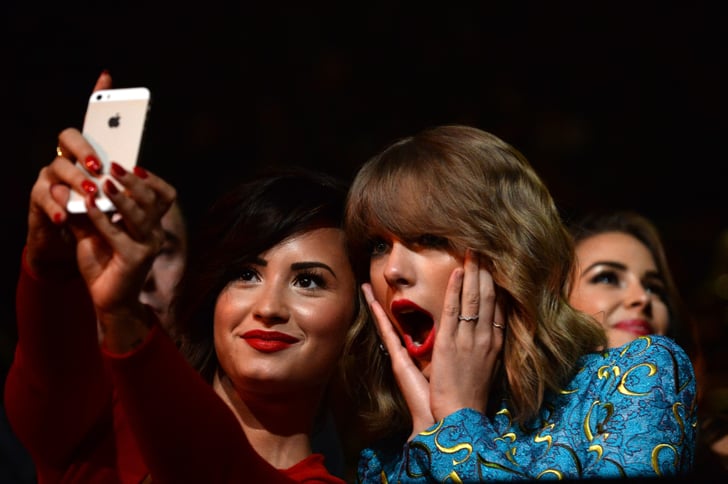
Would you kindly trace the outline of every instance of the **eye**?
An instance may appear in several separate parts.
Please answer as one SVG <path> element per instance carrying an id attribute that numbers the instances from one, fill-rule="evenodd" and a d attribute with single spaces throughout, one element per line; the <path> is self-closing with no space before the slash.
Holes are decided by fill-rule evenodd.
<path id="1" fill-rule="evenodd" d="M 325 289 L 327 286 L 325 278 L 322 275 L 315 272 L 310 271 L 308 272 L 304 272 L 297 274 L 294 280 L 294 285 L 301 288 L 313 290 L 314 289 Z"/>
<path id="2" fill-rule="evenodd" d="M 174 255 L 177 251 L 177 247 L 175 245 L 169 244 L 164 244 L 160 250 L 157 255 L 160 256 L 170 256 Z"/>
<path id="3" fill-rule="evenodd" d="M 416 239 L 416 244 L 422 247 L 429 248 L 437 249 L 441 249 L 448 248 L 450 244 L 447 238 L 434 235 L 430 234 L 423 234 Z"/>
<path id="4" fill-rule="evenodd" d="M 620 280 L 616 272 L 612 271 L 603 271 L 595 275 L 590 278 L 589 281 L 592 284 L 603 284 L 617 286 L 619 285 Z"/>
<path id="5" fill-rule="evenodd" d="M 664 285 L 661 281 L 643 281 L 643 286 L 647 292 L 653 294 L 663 301 L 666 301 L 667 299 L 666 289 Z"/>
<path id="6" fill-rule="evenodd" d="M 256 282 L 260 281 L 259 273 L 253 268 L 249 266 L 242 268 L 238 273 L 235 278 L 236 280 L 246 282 Z"/>
<path id="7" fill-rule="evenodd" d="M 371 239 L 369 243 L 370 251 L 370 256 L 376 256 L 381 255 L 387 252 L 390 246 L 384 239 L 377 237 Z"/>

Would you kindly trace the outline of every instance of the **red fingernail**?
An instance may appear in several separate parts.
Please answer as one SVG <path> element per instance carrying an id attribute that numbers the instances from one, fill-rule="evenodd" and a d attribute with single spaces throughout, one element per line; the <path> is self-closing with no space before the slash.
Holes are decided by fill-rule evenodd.
<path id="1" fill-rule="evenodd" d="M 54 214 L 52 219 L 55 224 L 60 224 L 62 221 L 62 214 L 59 212 L 58 212 Z"/>
<path id="2" fill-rule="evenodd" d="M 126 175 L 127 172 L 122 166 L 115 162 L 111 162 L 111 164 L 110 168 L 113 175 L 117 177 L 121 177 L 125 175 Z"/>
<path id="3" fill-rule="evenodd" d="M 97 207 L 95 198 L 93 195 L 89 194 L 87 197 L 88 204 L 94 207 Z"/>
<path id="4" fill-rule="evenodd" d="M 100 174 L 101 168 L 101 164 L 99 160 L 93 155 L 88 155 L 85 160 L 85 165 L 88 171 L 93 174 L 96 175 Z"/>
<path id="5" fill-rule="evenodd" d="M 85 192 L 89 194 L 95 194 L 98 190 L 97 186 L 92 182 L 89 180 L 84 180 L 82 183 L 82 187 Z"/>
<path id="6" fill-rule="evenodd" d="M 134 166 L 134 174 L 140 178 L 145 179 L 148 177 L 148 172 L 144 169 L 138 166 Z"/>
<path id="7" fill-rule="evenodd" d="M 115 195 L 119 192 L 116 186 L 111 180 L 107 179 L 105 182 L 105 188 L 107 193 L 111 195 Z"/>

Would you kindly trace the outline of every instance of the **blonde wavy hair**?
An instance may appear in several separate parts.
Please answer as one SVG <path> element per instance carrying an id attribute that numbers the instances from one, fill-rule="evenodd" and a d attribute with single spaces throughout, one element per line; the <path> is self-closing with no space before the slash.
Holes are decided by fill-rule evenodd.
<path id="1" fill-rule="evenodd" d="M 606 345 L 604 331 L 590 318 L 568 305 L 567 290 L 574 253 L 573 243 L 548 189 L 519 151 L 493 134 L 470 126 L 451 125 L 431 128 L 392 144 L 364 164 L 354 178 L 347 200 L 345 226 L 359 280 L 369 280 L 370 241 L 374 234 L 388 231 L 406 240 L 416 234 L 427 233 L 448 239 L 452 249 L 460 253 L 470 247 L 486 257 L 506 314 L 507 328 L 500 370 L 496 382 L 500 394 L 509 399 L 513 420 L 524 423 L 537 414 L 546 391 L 558 391 L 573 374 L 579 357 Z M 393 376 L 388 358 L 380 349 L 374 325 L 371 321 L 369 326 L 350 342 L 347 352 L 358 355 L 361 371 L 349 385 L 365 405 L 363 417 L 373 435 L 391 433 L 393 421 L 397 430 L 406 430 L 411 424 L 411 417 Z"/>

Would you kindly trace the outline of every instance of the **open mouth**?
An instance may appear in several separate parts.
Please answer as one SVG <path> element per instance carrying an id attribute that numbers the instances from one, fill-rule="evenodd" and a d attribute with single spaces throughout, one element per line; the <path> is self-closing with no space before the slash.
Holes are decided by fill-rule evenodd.
<path id="1" fill-rule="evenodd" d="M 431 350 L 434 343 L 434 321 L 431 315 L 417 306 L 410 303 L 395 303 L 392 304 L 392 312 L 394 317 L 397 321 L 403 333 L 404 342 L 409 354 L 413 357 L 419 357 L 427 353 Z"/>

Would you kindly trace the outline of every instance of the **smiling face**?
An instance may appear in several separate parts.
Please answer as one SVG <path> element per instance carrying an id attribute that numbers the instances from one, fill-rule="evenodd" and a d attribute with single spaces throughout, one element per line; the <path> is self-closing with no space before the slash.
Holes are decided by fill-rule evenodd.
<path id="1" fill-rule="evenodd" d="M 463 262 L 461 257 L 457 257 L 448 249 L 448 244 L 445 239 L 425 234 L 410 240 L 404 241 L 391 234 L 380 234 L 373 238 L 372 253 L 370 263 L 370 280 L 375 298 L 382 305 L 400 336 L 409 354 L 422 371 L 425 377 L 429 377 L 436 322 L 442 313 L 444 297 L 450 275 L 455 268 L 461 267 Z"/>
<path id="2" fill-rule="evenodd" d="M 620 346 L 646 334 L 666 334 L 669 326 L 669 313 L 664 296 L 665 283 L 648 248 L 633 236 L 620 232 L 605 232 L 581 240 L 576 247 L 577 264 L 570 302 L 574 307 L 595 317 L 606 329 L 609 347 Z"/>
<path id="3" fill-rule="evenodd" d="M 259 259 L 238 269 L 238 277 L 227 284 L 217 299 L 214 315 L 214 343 L 221 368 L 239 392 L 270 393 L 303 392 L 317 398 L 327 383 L 341 353 L 347 331 L 354 317 L 356 285 L 348 257 L 343 231 L 335 228 L 318 228 L 287 239 L 259 255 Z"/>

